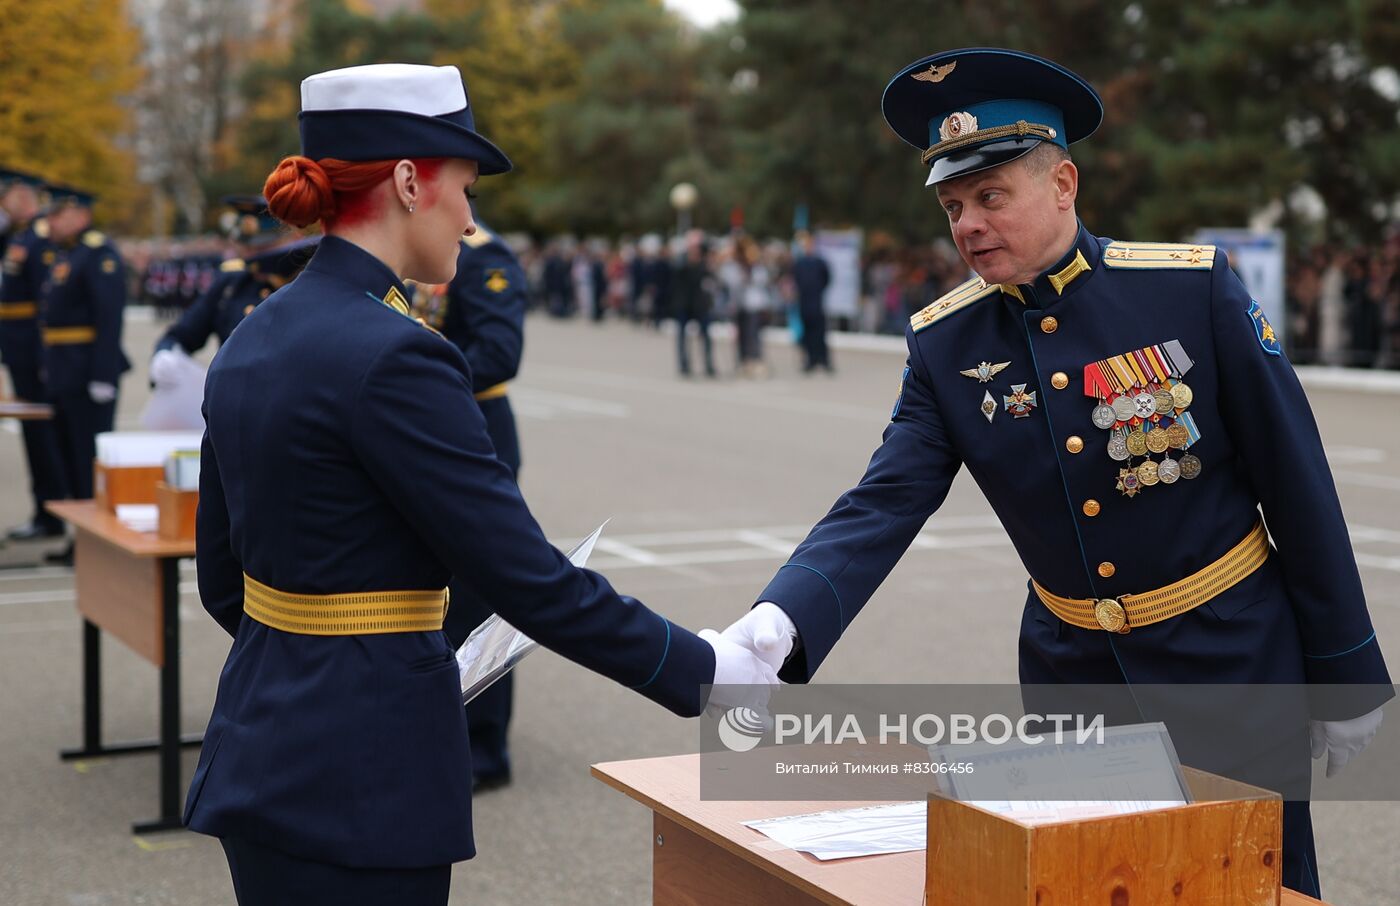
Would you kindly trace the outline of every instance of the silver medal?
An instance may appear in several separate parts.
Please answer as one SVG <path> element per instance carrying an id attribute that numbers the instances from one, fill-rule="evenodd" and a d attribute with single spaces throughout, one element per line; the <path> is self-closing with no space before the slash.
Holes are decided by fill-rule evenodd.
<path id="1" fill-rule="evenodd" d="M 1126 441 L 1126 433 L 1121 429 L 1111 432 L 1107 447 L 1109 456 L 1116 461 L 1125 461 L 1129 459 L 1130 455 Z"/>
<path id="2" fill-rule="evenodd" d="M 1158 464 L 1158 477 L 1161 482 L 1165 484 L 1174 484 L 1181 476 L 1181 472 L 1180 467 L 1176 460 L 1169 458 L 1165 458 Z"/>
<path id="3" fill-rule="evenodd" d="M 1098 428 L 1107 430 L 1112 428 L 1118 420 L 1119 420 L 1113 407 L 1106 404 L 1101 403 L 1094 408 L 1091 417 L 1092 423 Z"/>
<path id="4" fill-rule="evenodd" d="M 1134 417 L 1135 408 L 1134 403 L 1132 398 L 1127 396 L 1119 396 L 1112 402 L 1111 406 L 1118 421 L 1126 421 Z"/>
<path id="5" fill-rule="evenodd" d="M 1146 419 L 1152 417 L 1156 412 L 1156 401 L 1153 395 L 1147 392 L 1143 392 L 1136 395 L 1133 399 L 1134 415 L 1140 418 Z"/>

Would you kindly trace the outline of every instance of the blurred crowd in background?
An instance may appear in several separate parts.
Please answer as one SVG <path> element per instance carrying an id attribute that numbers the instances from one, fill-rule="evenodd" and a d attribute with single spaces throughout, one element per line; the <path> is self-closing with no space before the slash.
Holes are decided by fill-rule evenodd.
<path id="1" fill-rule="evenodd" d="M 1286 266 L 1287 350 L 1294 363 L 1400 369 L 1400 227 L 1399 223 L 1382 243 L 1368 247 L 1315 246 L 1290 255 Z M 679 313 L 674 277 L 685 252 L 685 239 L 654 234 L 617 240 L 560 236 L 537 242 L 525 233 L 507 236 L 529 276 L 531 308 L 558 318 L 615 319 L 657 326 Z M 741 233 L 703 236 L 703 274 L 698 299 L 687 296 L 685 313 L 706 323 L 729 322 L 746 332 L 769 326 L 796 326 L 797 287 L 792 276 L 796 242 L 787 238 L 760 238 Z M 856 316 L 833 318 L 834 330 L 902 335 L 911 315 L 971 276 L 950 241 L 942 238 L 923 245 L 906 245 L 883 233 L 869 235 L 862 252 L 860 305 Z M 181 240 L 135 240 L 120 243 L 133 283 L 129 297 L 171 315 L 187 307 L 211 283 L 226 253 L 224 240 L 212 235 Z M 764 369 L 750 366 L 739 370 L 754 376 Z"/>

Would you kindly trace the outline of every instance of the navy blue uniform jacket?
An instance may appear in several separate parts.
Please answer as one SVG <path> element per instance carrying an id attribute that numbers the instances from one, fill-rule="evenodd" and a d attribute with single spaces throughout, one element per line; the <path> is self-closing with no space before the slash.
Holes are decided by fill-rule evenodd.
<path id="1" fill-rule="evenodd" d="M 456 276 L 444 287 L 420 287 L 414 296 L 413 315 L 421 317 L 461 350 L 472 373 L 474 389 L 479 393 L 516 378 L 523 352 L 527 283 L 522 267 L 507 245 L 478 221 L 476 233 L 460 242 Z M 521 466 L 519 443 L 511 403 L 505 395 L 478 401 L 499 458 L 517 474 Z"/>
<path id="2" fill-rule="evenodd" d="M 211 835 L 238 835 L 305 858 L 363 867 L 430 866 L 472 857 L 470 752 L 453 651 L 442 631 L 323 638 L 280 632 L 243 616 L 243 573 L 282 591 L 309 594 L 443 588 L 452 575 L 470 584 L 508 620 L 541 643 L 685 716 L 700 713 L 702 686 L 713 678 L 714 658 L 709 644 L 613 590 L 603 576 L 575 568 L 546 540 L 486 435 L 467 364 L 456 346 L 380 301 L 407 291 L 382 263 L 350 242 L 327 236 L 303 273 L 254 310 L 217 354 L 207 378 L 197 548 L 199 591 L 205 607 L 234 638 L 187 803 L 187 824 Z"/>
<path id="3" fill-rule="evenodd" d="M 228 268 L 229 262 L 225 262 L 209 289 L 202 294 L 167 331 L 157 343 L 156 350 L 167 349 L 179 345 L 186 353 L 194 354 L 204 346 L 211 335 L 216 336 L 220 344 L 224 343 L 247 314 L 272 293 L 273 289 L 242 268 Z"/>
<path id="4" fill-rule="evenodd" d="M 99 231 L 87 230 L 77 242 L 67 245 L 53 244 L 55 255 L 41 294 L 40 328 L 92 327 L 97 334 L 94 342 L 45 345 L 42 362 L 47 390 L 53 398 L 75 395 L 87 396 L 88 383 L 95 382 L 118 385 L 120 376 L 131 367 L 121 348 L 121 341 L 126 294 L 124 267 L 116 247 Z"/>
<path id="5" fill-rule="evenodd" d="M 1022 682 L 1135 683 L 1390 683 L 1369 616 L 1343 516 L 1312 413 L 1296 376 L 1240 281 L 1213 247 L 1114 244 L 1081 229 L 1062 261 L 1031 284 L 1004 290 L 974 278 L 916 316 L 907 334 L 909 352 L 900 399 L 861 483 L 838 500 L 759 597 L 781 605 L 799 627 L 800 647 L 781 675 L 789 681 L 807 681 L 946 495 L 958 469 L 965 465 L 1001 520 L 1028 574 L 1050 591 L 1067 598 L 1098 598 L 1155 590 L 1210 565 L 1245 537 L 1262 513 L 1277 552 L 1256 572 L 1195 610 L 1118 635 L 1063 624 L 1030 592 L 1023 613 L 1020 664 Z M 1089 419 L 1097 401 L 1084 393 L 1084 365 L 1172 340 L 1195 362 L 1186 376 L 1200 438 L 1188 448 L 1204 466 L 1196 479 L 1145 488 L 1131 500 L 1114 489 L 1120 465 L 1106 454 L 1107 434 Z M 1037 395 L 1037 407 L 1022 419 L 1003 409 L 1003 400 L 1019 384 Z M 988 384 L 959 373 L 982 362 L 1011 364 Z M 1357 716 L 1380 702 L 1355 702 L 1355 713 L 1314 714 L 1319 720 Z M 997 411 L 990 423 L 979 408 L 990 391 Z M 1048 277 L 1079 271 L 1057 290 Z M 1083 439 L 1082 452 L 1069 452 L 1071 437 Z M 1069 378 L 1062 390 L 1051 382 L 1056 372 Z M 1085 267 L 1066 270 L 1080 254 Z"/>
<path id="6" fill-rule="evenodd" d="M 37 220 L 12 237 L 4 253 L 3 278 L 0 282 L 0 359 L 8 368 L 16 384 L 15 390 L 21 398 L 39 402 L 43 397 L 42 389 L 31 376 L 37 376 L 40 366 L 41 345 L 38 324 L 38 305 L 42 286 L 54 254 L 47 240 L 47 223 Z"/>

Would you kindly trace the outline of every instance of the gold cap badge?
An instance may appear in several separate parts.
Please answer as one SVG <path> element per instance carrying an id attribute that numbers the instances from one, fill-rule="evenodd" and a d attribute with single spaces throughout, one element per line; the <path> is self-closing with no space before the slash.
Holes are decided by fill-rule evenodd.
<path id="1" fill-rule="evenodd" d="M 978 122 L 975 116 L 967 112 L 955 112 L 945 118 L 939 128 L 940 140 L 947 141 L 978 131 Z"/>
<path id="2" fill-rule="evenodd" d="M 932 83 L 938 83 L 944 80 L 955 68 L 958 62 L 954 61 L 944 66 L 939 66 L 931 64 L 928 70 L 913 73 L 912 76 L 915 80 L 924 81 Z"/>

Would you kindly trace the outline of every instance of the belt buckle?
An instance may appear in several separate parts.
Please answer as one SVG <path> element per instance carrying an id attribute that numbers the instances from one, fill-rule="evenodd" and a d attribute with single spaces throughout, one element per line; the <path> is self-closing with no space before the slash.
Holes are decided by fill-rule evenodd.
<path id="1" fill-rule="evenodd" d="M 1094 606 L 1095 617 L 1100 627 L 1108 632 L 1119 634 L 1127 634 L 1129 630 L 1125 609 L 1117 599 L 1108 598 L 1095 599 Z"/>

